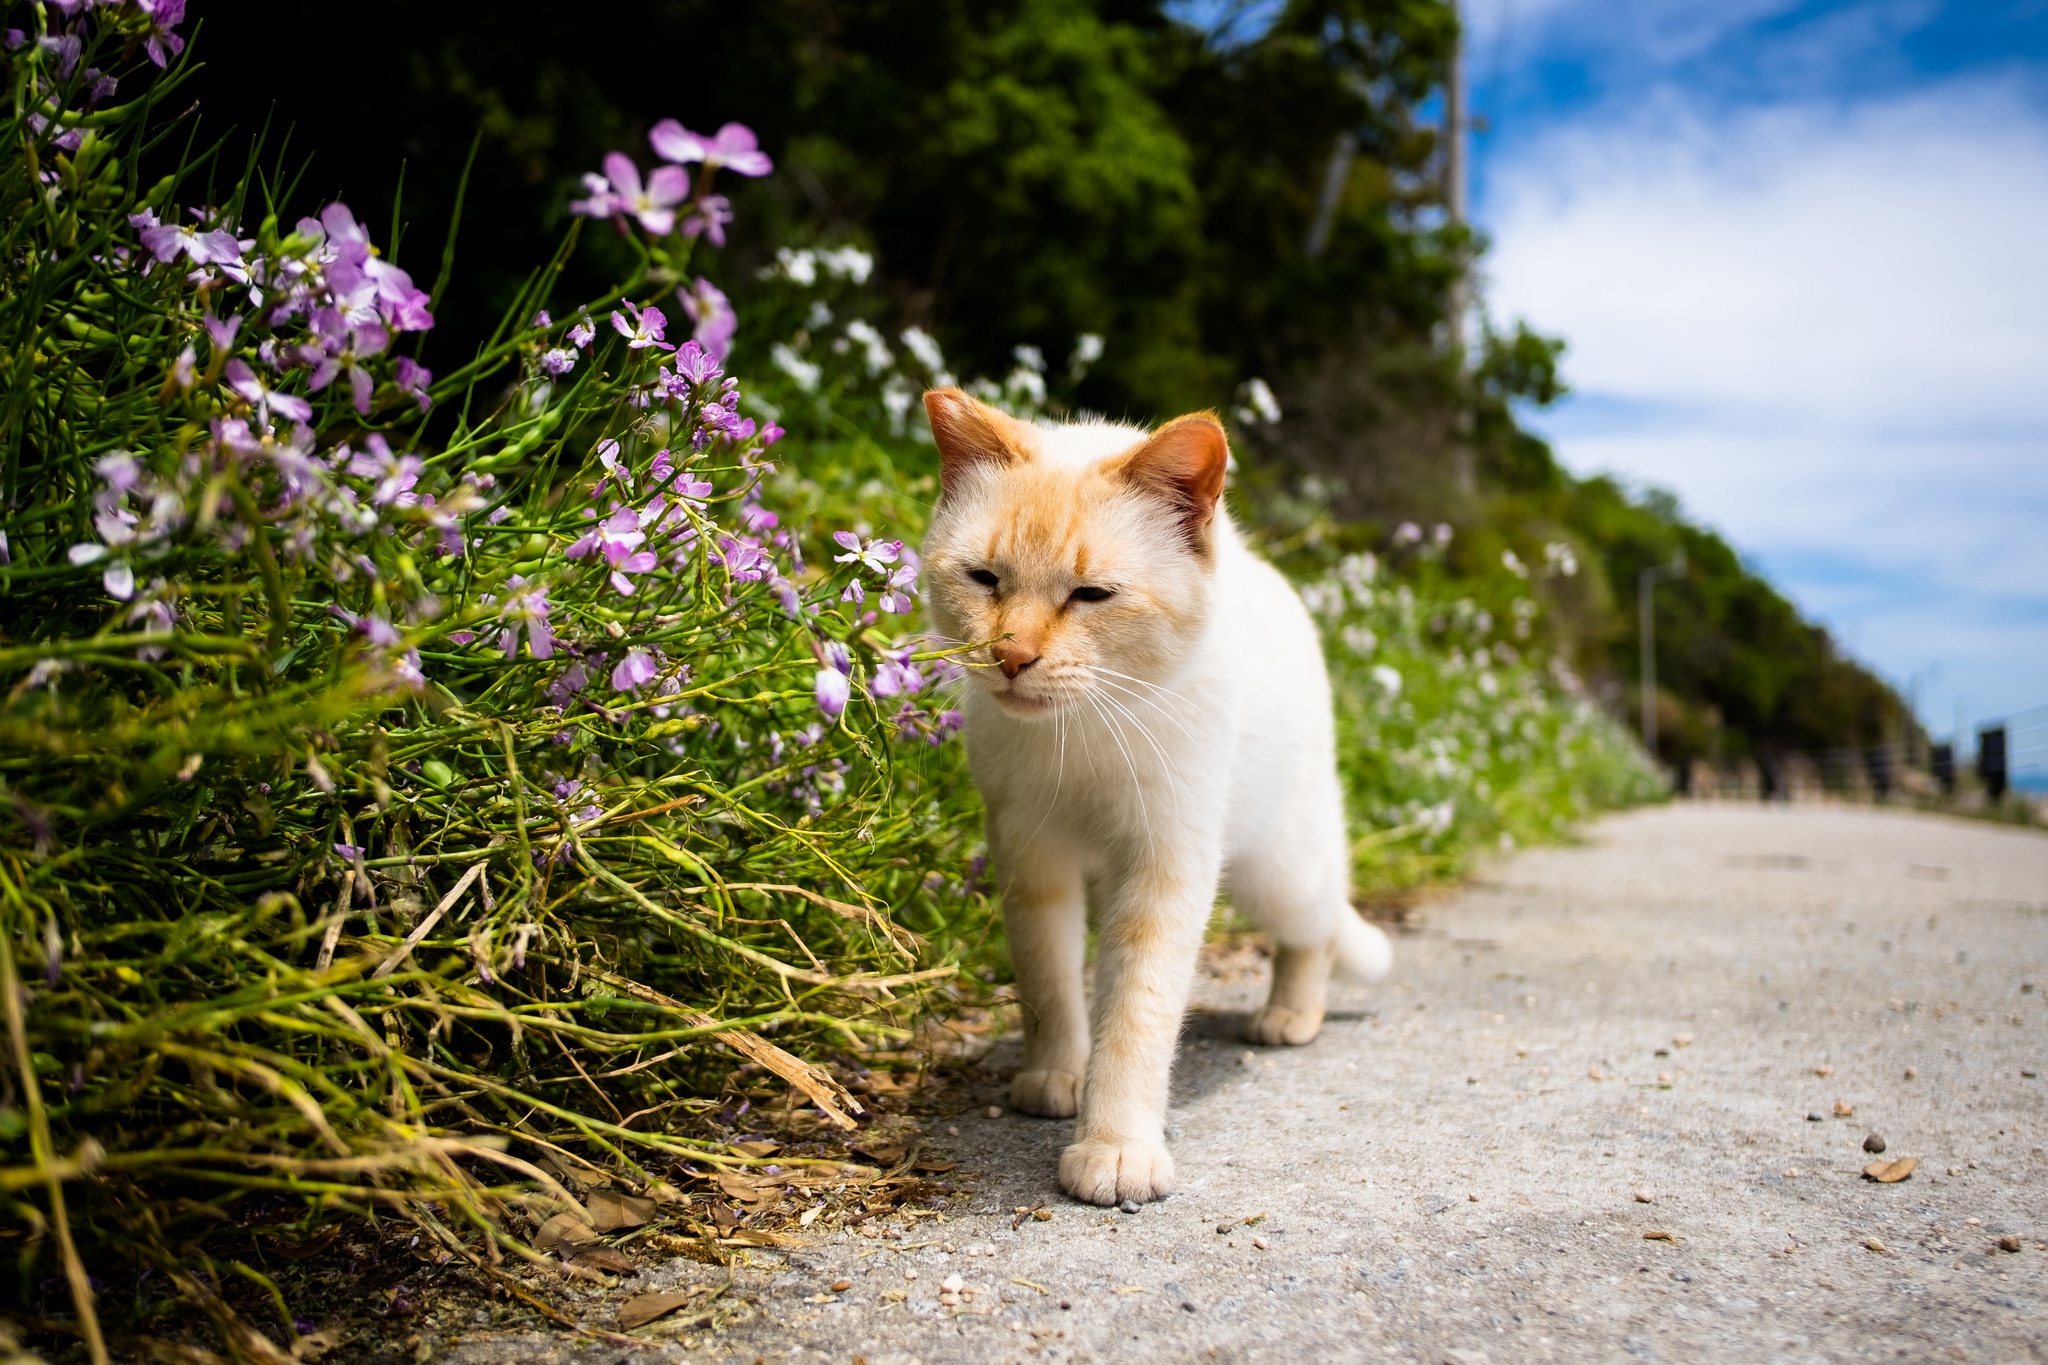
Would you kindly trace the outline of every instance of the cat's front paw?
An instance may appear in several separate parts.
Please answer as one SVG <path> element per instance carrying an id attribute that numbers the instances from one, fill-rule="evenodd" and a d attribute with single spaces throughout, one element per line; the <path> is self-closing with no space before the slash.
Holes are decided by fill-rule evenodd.
<path id="1" fill-rule="evenodd" d="M 1284 1006 L 1267 1005 L 1255 1013 L 1246 1025 L 1245 1035 L 1248 1041 L 1265 1046 L 1282 1045 L 1300 1046 L 1313 1042 L 1319 1033 L 1322 1021 L 1320 1014 L 1311 1016 Z"/>
<path id="2" fill-rule="evenodd" d="M 1091 1141 L 1072 1144 L 1062 1154 L 1059 1173 L 1062 1188 L 1076 1199 L 1102 1206 L 1113 1206 L 1125 1200 L 1149 1201 L 1171 1193 L 1175 1183 L 1174 1163 L 1163 1145 L 1156 1142 L 1128 1141 Z"/>
<path id="3" fill-rule="evenodd" d="M 1012 1107 L 1026 1113 L 1049 1118 L 1070 1118 L 1077 1113 L 1082 1087 L 1081 1076 L 1058 1070 L 1029 1070 L 1017 1074 L 1013 1080 L 1010 1093 Z"/>

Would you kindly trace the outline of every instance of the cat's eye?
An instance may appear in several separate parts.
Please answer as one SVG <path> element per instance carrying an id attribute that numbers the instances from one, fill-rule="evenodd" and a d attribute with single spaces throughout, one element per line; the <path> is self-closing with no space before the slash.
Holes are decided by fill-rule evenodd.
<path id="1" fill-rule="evenodd" d="M 1085 602 L 1099 602 L 1107 600 L 1115 595 L 1115 589 L 1089 585 L 1074 588 L 1069 600 Z"/>
<path id="2" fill-rule="evenodd" d="M 972 581 L 985 587 L 992 588 L 997 587 L 999 580 L 998 575 L 989 569 L 974 569 L 968 571 L 967 575 Z"/>

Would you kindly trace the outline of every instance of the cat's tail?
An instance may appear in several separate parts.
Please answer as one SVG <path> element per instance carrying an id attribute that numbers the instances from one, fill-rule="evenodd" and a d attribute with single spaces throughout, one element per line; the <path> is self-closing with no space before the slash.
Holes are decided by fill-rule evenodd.
<path id="1" fill-rule="evenodd" d="M 1337 943 L 1336 972 L 1356 982 L 1369 983 L 1378 981 L 1388 973 L 1392 964 L 1392 949 L 1389 940 L 1380 928 L 1364 920 L 1347 907 L 1341 917 Z"/>

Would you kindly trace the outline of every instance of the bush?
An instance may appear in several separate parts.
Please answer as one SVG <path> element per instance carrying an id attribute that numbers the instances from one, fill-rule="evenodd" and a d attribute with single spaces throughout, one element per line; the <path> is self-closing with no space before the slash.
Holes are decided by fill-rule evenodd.
<path id="1" fill-rule="evenodd" d="M 743 1161 L 667 1122 L 744 1060 L 785 1078 L 830 1116 L 859 1109 L 828 1073 L 788 1052 L 899 1038 L 923 991 L 955 974 L 949 945 L 981 938 L 988 907 L 957 878 L 976 828 L 957 770 L 929 757 L 957 721 L 926 696 L 948 664 L 901 647 L 884 625 L 913 611 L 915 559 L 883 526 L 810 545 L 762 500 L 779 429 L 741 414 L 739 381 L 723 373 L 732 313 L 688 263 L 721 226 L 713 168 L 749 169 L 741 132 L 679 137 L 643 187 L 623 156 L 581 209 L 621 223 L 637 269 L 615 292 L 552 321 L 543 306 L 570 243 L 531 280 L 485 349 L 438 379 L 418 359 L 450 257 L 431 292 L 384 256 L 343 203 L 294 221 L 278 176 L 249 169 L 216 197 L 217 156 L 193 153 L 151 186 L 137 167 L 180 135 L 159 113 L 178 83 L 173 5 L 20 6 L 5 69 L 13 100 L 0 176 L 0 364 L 6 368 L 0 736 L 0 970 L 16 1067 L 0 1099 L 7 1211 L 60 1246 L 86 1334 L 93 1326 L 79 1233 L 179 1277 L 218 1199 L 274 1190 L 321 1210 L 398 1209 L 464 1255 L 468 1236 L 529 1256 L 502 1207 L 545 1217 L 552 1202 L 512 1143 L 565 1146 L 653 1181 L 656 1161 Z M 694 325 L 679 346 L 657 299 Z"/>

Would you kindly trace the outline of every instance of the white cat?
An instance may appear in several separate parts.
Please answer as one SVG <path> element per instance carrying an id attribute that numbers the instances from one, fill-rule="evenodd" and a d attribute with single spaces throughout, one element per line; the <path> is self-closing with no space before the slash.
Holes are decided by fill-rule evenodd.
<path id="1" fill-rule="evenodd" d="M 1389 942 L 1349 906 L 1349 859 L 1327 678 L 1313 621 L 1284 577 L 1248 551 L 1220 501 L 1229 451 L 1223 427 L 1206 414 L 1181 418 L 1153 433 L 1108 422 L 1026 425 L 954 388 L 924 396 L 942 460 L 942 493 L 924 547 L 924 589 L 938 630 L 956 642 L 979 642 L 964 707 L 971 768 L 982 795 L 1024 1019 L 1026 1060 L 1012 1087 L 1012 1105 L 1035 1115 L 1080 1117 L 1059 1169 L 1067 1192 L 1097 1205 L 1156 1198 L 1173 1190 L 1175 1168 L 1163 1142 L 1169 1072 L 1200 946 L 1219 888 L 1277 943 L 1271 998 L 1247 1026 L 1253 1042 L 1307 1044 L 1319 1033 L 1331 967 L 1370 981 L 1390 966 Z M 1092 1020 L 1083 993 L 1086 914 L 1093 909 L 1098 948 Z"/>

